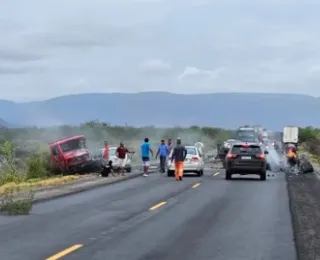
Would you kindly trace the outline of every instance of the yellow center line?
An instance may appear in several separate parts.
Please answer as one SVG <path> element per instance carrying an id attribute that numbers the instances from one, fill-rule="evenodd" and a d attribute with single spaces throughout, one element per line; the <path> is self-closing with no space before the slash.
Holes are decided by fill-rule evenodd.
<path id="1" fill-rule="evenodd" d="M 192 188 L 196 188 L 200 186 L 201 184 L 202 183 L 197 183 L 193 185 Z"/>
<path id="2" fill-rule="evenodd" d="M 154 210 L 159 208 L 160 207 L 165 206 L 163 205 L 167 204 L 167 202 L 161 202 L 157 204 L 150 208 L 149 210 Z"/>
<path id="3" fill-rule="evenodd" d="M 54 255 L 46 259 L 47 260 L 56 260 L 60 259 L 68 254 L 69 254 L 77 250 L 82 247 L 84 246 L 80 244 L 76 244 L 78 245 L 74 245 Z"/>
<path id="4" fill-rule="evenodd" d="M 212 175 L 215 176 L 216 176 L 220 174 L 220 172 L 217 172 Z"/>

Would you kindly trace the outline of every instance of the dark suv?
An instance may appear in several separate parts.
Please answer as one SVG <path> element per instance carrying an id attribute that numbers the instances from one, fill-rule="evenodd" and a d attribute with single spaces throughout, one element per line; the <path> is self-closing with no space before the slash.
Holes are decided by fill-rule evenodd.
<path id="1" fill-rule="evenodd" d="M 226 172 L 225 179 L 230 180 L 233 174 L 242 174 L 240 175 L 255 174 L 260 175 L 260 180 L 266 180 L 267 160 L 266 162 L 265 156 L 269 151 L 263 151 L 258 143 L 246 143 L 242 142 L 240 143 L 235 143 L 230 150 L 227 155 L 225 160 L 226 168 Z"/>

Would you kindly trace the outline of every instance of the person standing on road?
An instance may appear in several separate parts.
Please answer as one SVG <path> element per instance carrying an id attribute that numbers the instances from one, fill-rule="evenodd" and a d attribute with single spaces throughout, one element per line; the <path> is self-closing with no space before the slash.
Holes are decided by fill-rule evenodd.
<path id="1" fill-rule="evenodd" d="M 116 151 L 116 155 L 118 158 L 117 162 L 119 163 L 119 175 L 125 176 L 124 172 L 126 165 L 127 154 L 129 153 L 133 153 L 135 152 L 131 152 L 125 147 L 124 146 L 123 142 L 121 142 L 119 147 L 118 147 Z"/>
<path id="2" fill-rule="evenodd" d="M 182 145 L 181 139 L 177 139 L 177 144 L 173 149 L 171 160 L 171 162 L 172 164 L 174 159 L 175 161 L 175 179 L 181 181 L 183 177 L 184 163 L 184 161 L 187 155 L 187 151 L 185 147 L 185 146 Z"/>
<path id="3" fill-rule="evenodd" d="M 144 141 L 144 142 L 141 146 L 141 150 L 142 160 L 143 164 L 144 172 L 143 176 L 146 177 L 148 176 L 148 172 L 150 164 L 150 152 L 153 157 L 153 152 L 151 148 L 151 146 L 149 142 L 149 138 L 145 138 Z"/>
<path id="4" fill-rule="evenodd" d="M 168 149 L 168 156 L 169 156 L 173 148 L 172 139 L 168 139 L 167 143 Z"/>
<path id="5" fill-rule="evenodd" d="M 110 161 L 109 152 L 110 147 L 109 146 L 108 141 L 104 141 L 104 148 L 102 162 L 102 167 L 101 172 L 103 171 L 106 166 L 108 166 L 111 174 L 115 177 L 115 176 L 112 165 L 112 161 Z"/>
<path id="6" fill-rule="evenodd" d="M 162 138 L 161 143 L 158 148 L 158 150 L 156 156 L 156 160 L 158 156 L 160 153 L 160 172 L 163 173 L 165 172 L 165 167 L 166 159 L 169 153 L 168 152 L 168 145 L 166 144 L 164 138 L 163 140 Z"/>

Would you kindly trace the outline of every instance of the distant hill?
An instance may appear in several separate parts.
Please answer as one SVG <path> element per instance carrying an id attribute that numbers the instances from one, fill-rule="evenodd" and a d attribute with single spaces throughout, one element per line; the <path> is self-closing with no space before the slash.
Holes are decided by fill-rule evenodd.
<path id="1" fill-rule="evenodd" d="M 133 94 L 122 94 L 118 93 L 110 94 L 85 94 L 64 96 L 40 102 L 17 103 L 5 100 L 0 100 L 0 118 L 16 125 L 25 125 L 48 126 L 60 124 L 79 124 L 83 122 L 96 119 L 114 124 L 141 126 L 145 125 L 168 126 L 180 125 L 185 126 L 194 125 L 233 128 L 245 124 L 260 124 L 272 130 L 280 129 L 285 125 L 313 126 L 320 127 L 320 100 L 311 96 L 290 94 L 261 94 L 239 93 L 224 93 L 189 95 L 185 95 L 162 92 L 146 92 Z"/>
<path id="2" fill-rule="evenodd" d="M 11 128 L 16 126 L 14 125 L 9 123 L 0 118 L 0 128 Z"/>

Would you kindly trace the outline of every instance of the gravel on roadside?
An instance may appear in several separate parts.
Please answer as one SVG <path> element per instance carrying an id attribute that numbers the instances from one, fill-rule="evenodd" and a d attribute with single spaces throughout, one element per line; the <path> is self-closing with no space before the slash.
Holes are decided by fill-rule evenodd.
<path id="1" fill-rule="evenodd" d="M 301 174 L 287 173 L 287 183 L 290 202 L 290 209 L 292 217 L 292 224 L 293 226 L 295 243 L 298 257 L 298 260 L 316 260 L 320 259 L 320 181 L 316 173 Z"/>

